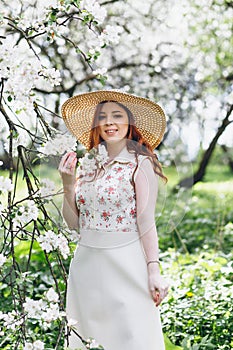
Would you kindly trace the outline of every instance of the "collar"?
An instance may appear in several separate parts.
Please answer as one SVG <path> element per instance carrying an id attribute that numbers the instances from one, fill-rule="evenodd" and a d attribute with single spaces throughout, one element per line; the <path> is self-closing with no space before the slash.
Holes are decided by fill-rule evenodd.
<path id="1" fill-rule="evenodd" d="M 116 162 L 126 164 L 131 162 L 136 164 L 135 153 L 135 152 L 130 153 L 127 149 L 126 145 L 117 156 L 108 163 L 107 164 L 106 166 L 108 167 L 110 165 Z"/>

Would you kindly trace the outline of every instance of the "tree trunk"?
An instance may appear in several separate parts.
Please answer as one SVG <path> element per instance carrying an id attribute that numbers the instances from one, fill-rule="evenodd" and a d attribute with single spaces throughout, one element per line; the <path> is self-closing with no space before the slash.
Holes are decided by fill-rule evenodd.
<path id="1" fill-rule="evenodd" d="M 227 161 L 230 168 L 233 173 L 233 161 L 230 156 L 228 152 L 228 150 L 226 146 L 225 145 L 221 145 L 221 147 L 227 158 Z"/>
<path id="2" fill-rule="evenodd" d="M 218 129 L 216 134 L 212 140 L 208 148 L 204 153 L 200 163 L 199 166 L 198 170 L 193 174 L 195 175 L 186 178 L 180 181 L 178 185 L 180 187 L 184 187 L 189 188 L 191 187 L 198 182 L 202 180 L 205 174 L 207 166 L 210 160 L 212 154 L 219 138 L 225 130 L 226 128 L 232 121 L 228 121 L 233 109 L 233 105 L 232 104 L 227 112 L 226 116 L 223 120 L 222 123 Z"/>

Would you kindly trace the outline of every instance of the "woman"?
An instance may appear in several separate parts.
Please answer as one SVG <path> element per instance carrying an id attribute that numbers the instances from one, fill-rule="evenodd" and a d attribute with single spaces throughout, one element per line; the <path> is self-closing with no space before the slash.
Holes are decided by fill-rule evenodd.
<path id="1" fill-rule="evenodd" d="M 64 189 L 63 214 L 65 220 L 70 228 L 79 230 L 81 238 L 70 267 L 67 296 L 67 318 L 76 320 L 75 329 L 84 338 L 92 337 L 107 350 L 164 350 L 164 346 L 158 306 L 167 294 L 168 284 L 160 274 L 158 240 L 154 216 L 159 177 L 166 180 L 153 149 L 161 142 L 166 125 L 164 113 L 158 105 L 146 99 L 132 95 L 115 91 L 96 91 L 75 96 L 66 101 L 62 108 L 62 114 L 67 127 L 91 153 L 81 160 L 77 180 L 75 174 L 77 160 L 75 152 L 69 152 L 62 157 L 59 167 Z M 75 332 L 71 331 L 69 338 L 69 348 L 74 349 L 85 349 Z"/>

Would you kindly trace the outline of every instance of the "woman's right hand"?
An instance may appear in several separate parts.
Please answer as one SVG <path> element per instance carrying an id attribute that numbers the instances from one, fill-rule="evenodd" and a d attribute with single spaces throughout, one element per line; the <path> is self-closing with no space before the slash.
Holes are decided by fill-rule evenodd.
<path id="1" fill-rule="evenodd" d="M 78 160 L 75 152 L 67 152 L 61 159 L 58 168 L 60 174 L 63 182 L 63 185 L 67 185 L 74 184 L 76 180 L 75 172 L 75 168 Z"/>

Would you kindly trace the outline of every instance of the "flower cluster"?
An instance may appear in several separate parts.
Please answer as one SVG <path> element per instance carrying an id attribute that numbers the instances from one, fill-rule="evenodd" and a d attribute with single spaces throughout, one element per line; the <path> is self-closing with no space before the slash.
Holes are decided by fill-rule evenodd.
<path id="1" fill-rule="evenodd" d="M 104 145 L 98 145 L 98 148 L 94 148 L 89 152 L 86 153 L 84 157 L 79 160 L 79 166 L 77 170 L 77 175 L 78 177 L 87 176 L 93 176 L 93 173 L 97 170 L 101 168 L 104 164 L 106 164 L 109 158 L 108 153 Z"/>
<path id="2" fill-rule="evenodd" d="M 27 317 L 30 319 L 38 320 L 43 326 L 45 329 L 49 327 L 53 321 L 57 320 L 64 316 L 64 312 L 59 310 L 59 303 L 58 305 L 59 297 L 58 295 L 53 288 L 51 288 L 44 294 L 43 299 L 36 300 L 30 299 L 32 298 L 27 297 L 23 305 L 24 306 L 24 310 L 27 314 Z"/>
<path id="3" fill-rule="evenodd" d="M 57 294 L 53 288 L 50 288 L 46 293 L 46 297 L 49 302 L 58 302 L 59 298 L 58 294 Z"/>
<path id="4" fill-rule="evenodd" d="M 26 318 L 33 320 L 34 323 L 37 322 L 45 329 L 51 326 L 52 322 L 60 319 L 65 316 L 64 312 L 59 310 L 59 306 L 58 302 L 59 300 L 59 296 L 52 287 L 45 292 L 41 299 L 37 300 L 34 300 L 28 297 L 27 296 L 24 304 L 23 302 L 24 313 L 26 313 Z M 0 332 L 4 331 L 4 328 L 14 331 L 25 321 L 25 314 L 23 317 L 14 310 L 7 313 L 0 312 L 0 320 L 2 328 Z M 23 349 L 26 350 L 40 350 L 44 349 L 44 344 L 41 340 L 37 340 L 33 342 L 25 342 Z"/>
<path id="5" fill-rule="evenodd" d="M 77 141 L 76 140 L 72 135 L 66 134 L 57 133 L 55 137 L 48 140 L 48 141 L 38 148 L 38 152 L 42 153 L 40 155 L 41 157 L 45 156 L 54 155 L 59 155 L 59 156 L 65 152 L 72 150 L 75 146 Z"/>
<path id="6" fill-rule="evenodd" d="M 58 303 L 52 303 L 48 306 L 46 303 L 41 300 L 38 301 L 29 299 L 30 298 L 26 298 L 25 307 L 25 311 L 26 311 L 29 318 L 37 319 L 43 321 L 43 326 L 46 328 L 54 321 L 61 317 L 60 313 Z"/>
<path id="7" fill-rule="evenodd" d="M 92 14 L 96 21 L 97 20 L 99 22 L 103 22 L 107 14 L 107 13 L 106 9 L 102 6 L 95 0 L 82 0 L 80 3 L 81 8 L 83 8 L 91 14 Z"/>
<path id="8" fill-rule="evenodd" d="M 70 252 L 68 241 L 63 234 L 55 234 L 53 231 L 49 230 L 42 235 L 37 238 L 37 240 L 40 244 L 41 248 L 47 252 L 48 253 L 54 250 L 58 249 L 62 255 L 64 259 L 68 259 L 67 258 Z"/>
<path id="9" fill-rule="evenodd" d="M 51 86 L 53 86 L 60 85 L 61 81 L 61 79 L 60 72 L 54 68 L 42 68 L 40 71 L 40 75 L 47 79 Z"/>
<path id="10" fill-rule="evenodd" d="M 5 80 L 4 89 L 5 93 L 8 97 L 8 101 L 15 101 L 12 106 L 15 111 L 19 111 L 27 109 L 33 112 L 33 103 L 34 99 L 32 90 L 39 84 L 40 85 L 47 81 L 50 86 L 59 85 L 61 80 L 59 71 L 58 71 L 53 68 L 45 68 L 36 57 L 32 54 L 28 48 L 27 59 L 25 61 L 25 46 L 15 44 L 11 37 L 3 40 L 1 47 L 0 74 Z M 14 58 L 17 57 L 17 60 Z"/>
<path id="11" fill-rule="evenodd" d="M 35 28 L 38 32 L 40 29 L 44 29 L 44 23 L 48 14 L 48 10 L 50 6 L 55 6 L 57 5 L 57 1 L 52 0 L 47 0 L 46 3 L 40 0 L 33 0 L 31 1 L 27 0 L 22 3 L 18 2 L 20 1 L 15 1 L 15 5 L 12 9 L 12 14 L 10 15 L 17 16 L 19 13 L 21 9 L 23 15 L 19 16 L 17 22 L 18 26 L 23 30 L 25 30 L 28 28 Z M 5 12 L 7 8 L 8 7 L 6 7 Z"/>
<path id="12" fill-rule="evenodd" d="M 104 29 L 99 38 L 100 45 L 104 45 L 105 44 L 109 45 L 110 44 L 118 44 L 120 39 L 120 34 L 121 34 L 123 30 L 120 26 L 116 26 L 106 25 L 105 29 Z"/>
<path id="13" fill-rule="evenodd" d="M 27 224 L 28 223 L 32 220 L 37 220 L 39 213 L 39 211 L 34 201 L 32 200 L 28 200 L 26 204 L 19 207 L 15 213 L 15 217 L 13 219 L 14 227 L 20 227 Z"/>
<path id="14" fill-rule="evenodd" d="M 23 304 L 25 312 L 26 312 L 28 317 L 30 318 L 37 319 L 41 319 L 41 314 L 42 310 L 45 310 L 47 305 L 42 299 L 38 300 L 34 300 L 27 297 L 25 303 Z"/>
<path id="15" fill-rule="evenodd" d="M 13 189 L 13 185 L 10 179 L 7 178 L 3 176 L 0 176 L 0 193 L 3 192 L 11 192 Z"/>
<path id="16" fill-rule="evenodd" d="M 13 311 L 6 313 L 2 313 L 4 312 L 0 311 L 0 321 L 4 322 L 3 323 L 3 327 L 5 327 L 13 331 L 24 322 L 24 320 L 14 309 Z"/>
<path id="17" fill-rule="evenodd" d="M 30 342 L 25 343 L 23 350 L 44 350 L 44 343 L 42 341 L 38 340 L 37 340 L 32 343 L 28 343 Z"/>

